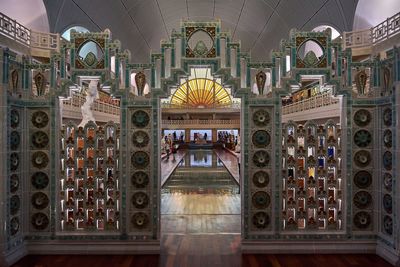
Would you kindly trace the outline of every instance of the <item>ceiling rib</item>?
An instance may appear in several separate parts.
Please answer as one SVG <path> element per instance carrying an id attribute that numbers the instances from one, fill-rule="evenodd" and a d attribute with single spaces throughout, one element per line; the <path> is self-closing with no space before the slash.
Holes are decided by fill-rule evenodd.
<path id="1" fill-rule="evenodd" d="M 232 40 L 234 40 L 234 38 L 238 24 L 240 20 L 240 18 L 242 14 L 246 1 L 247 0 L 244 0 L 239 14 L 234 30 L 232 36 Z"/>
<path id="2" fill-rule="evenodd" d="M 145 38 L 143 34 L 133 18 L 129 12 L 126 6 L 122 0 L 120 0 L 121 3 L 125 9 L 132 22 L 137 29 L 142 38 L 145 42 L 149 49 L 151 50 L 151 48 L 148 42 Z"/>
<path id="3" fill-rule="evenodd" d="M 72 0 L 73 3 L 85 14 L 94 25 L 96 25 L 96 26 L 100 31 L 104 30 L 88 15 L 81 7 L 79 7 L 81 6 L 74 1 L 76 0 Z"/>
<path id="4" fill-rule="evenodd" d="M 213 3 L 213 18 L 215 18 L 215 10 L 216 4 L 216 0 L 214 0 Z"/>
<path id="5" fill-rule="evenodd" d="M 65 0 L 63 0 L 62 5 L 61 3 L 59 10 L 58 8 L 56 20 L 54 25 L 54 29 L 55 29 L 57 28 L 60 17 L 60 14 L 64 6 L 65 2 Z"/>
<path id="6" fill-rule="evenodd" d="M 265 29 L 272 17 L 275 12 L 276 14 L 276 10 L 279 5 L 281 1 L 281 0 L 278 1 L 278 2 L 273 9 L 272 13 L 271 14 L 268 18 L 262 29 L 258 35 L 256 39 L 253 43 L 253 44 L 250 49 L 250 51 L 253 50 L 253 49 L 258 41 L 260 40 L 262 34 L 265 30 Z"/>
<path id="7" fill-rule="evenodd" d="M 163 22 L 164 27 L 166 32 L 166 37 L 167 35 L 168 40 L 170 40 L 170 35 L 169 35 L 167 27 L 165 22 L 164 17 L 161 10 L 158 0 L 155 0 L 160 14 L 161 18 Z"/>
<path id="8" fill-rule="evenodd" d="M 326 0 L 318 10 L 300 27 L 300 31 L 301 30 L 315 17 L 330 0 Z"/>
<path id="9" fill-rule="evenodd" d="M 346 16 L 345 16 L 342 4 L 340 1 L 341 0 L 336 0 L 337 5 L 339 8 L 340 13 L 343 20 L 343 22 L 345 26 L 346 29 L 348 25 L 347 22 Z"/>
<path id="10" fill-rule="evenodd" d="M 189 20 L 190 16 L 189 17 L 189 13 L 188 0 L 185 1 L 186 3 L 187 16 L 187 20 Z"/>

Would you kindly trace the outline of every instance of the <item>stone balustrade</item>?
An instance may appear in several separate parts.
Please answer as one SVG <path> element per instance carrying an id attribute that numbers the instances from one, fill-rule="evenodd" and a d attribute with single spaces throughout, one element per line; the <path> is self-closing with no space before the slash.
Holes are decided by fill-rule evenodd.
<path id="1" fill-rule="evenodd" d="M 296 102 L 282 107 L 282 114 L 284 115 L 308 110 L 322 107 L 336 104 L 340 101 L 339 100 L 338 98 L 333 97 L 331 93 L 323 93 L 325 94 L 320 94 L 313 97 Z"/>
<path id="2" fill-rule="evenodd" d="M 387 40 L 400 32 L 400 12 L 387 19 L 374 27 L 368 29 L 349 32 L 343 32 L 343 49 L 350 48 L 359 48 L 370 47 L 376 45 L 381 42 Z"/>
<path id="3" fill-rule="evenodd" d="M 56 33 L 52 33 L 40 32 L 29 29 L 24 26 L 13 19 L 9 17 L 2 13 L 0 13 L 0 34 L 5 36 L 31 49 L 42 49 L 48 51 L 59 51 L 60 47 L 60 34 Z"/>

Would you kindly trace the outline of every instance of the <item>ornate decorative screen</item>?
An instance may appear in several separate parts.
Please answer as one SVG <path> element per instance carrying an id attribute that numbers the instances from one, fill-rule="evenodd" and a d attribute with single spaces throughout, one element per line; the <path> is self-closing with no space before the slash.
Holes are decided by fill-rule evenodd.
<path id="1" fill-rule="evenodd" d="M 73 124 L 68 124 L 63 131 L 61 142 L 62 155 L 61 160 L 61 168 L 62 176 L 60 184 L 61 190 L 60 200 L 61 230 L 66 231 L 86 230 L 111 231 L 119 229 L 120 195 L 119 174 L 118 170 L 119 160 L 119 129 L 115 124 L 109 123 L 102 127 L 97 127 L 95 123 L 89 122 L 84 128 L 80 127 L 78 128 Z"/>
<path id="2" fill-rule="evenodd" d="M 288 230 L 317 230 L 337 230 L 342 229 L 342 189 L 341 156 L 341 131 L 332 121 L 324 125 L 318 125 L 311 123 L 304 125 L 300 125 L 290 122 L 283 128 L 282 153 L 283 160 L 282 165 L 282 179 L 283 200 L 282 207 L 283 229 Z"/>

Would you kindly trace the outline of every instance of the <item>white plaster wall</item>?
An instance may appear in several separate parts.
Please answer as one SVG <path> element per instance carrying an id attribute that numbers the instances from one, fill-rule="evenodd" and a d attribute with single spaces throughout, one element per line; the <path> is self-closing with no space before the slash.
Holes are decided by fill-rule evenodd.
<path id="1" fill-rule="evenodd" d="M 0 12 L 15 20 L 24 26 L 30 29 L 37 31 L 46 32 L 50 32 L 49 27 L 49 23 L 46 9 L 44 5 L 43 0 L 0 0 Z"/>
<path id="2" fill-rule="evenodd" d="M 400 0 L 359 0 L 356 10 L 353 26 L 353 30 L 357 30 L 366 29 L 377 25 L 400 11 Z"/>

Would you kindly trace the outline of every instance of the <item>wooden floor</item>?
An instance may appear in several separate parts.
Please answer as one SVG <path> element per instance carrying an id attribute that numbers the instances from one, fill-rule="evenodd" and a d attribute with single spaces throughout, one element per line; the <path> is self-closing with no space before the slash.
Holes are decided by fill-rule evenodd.
<path id="1" fill-rule="evenodd" d="M 289 266 L 302 267 L 327 267 L 340 266 L 363 267 L 385 267 L 391 265 L 376 255 L 291 255 L 252 254 L 242 255 L 240 245 L 241 211 L 239 194 L 185 194 L 167 193 L 161 195 L 161 255 L 65 255 L 43 256 L 30 255 L 17 262 L 13 267 L 105 267 L 115 266 L 124 267 L 144 266 L 177 267 L 181 266 L 200 267 L 226 266 L 231 267 L 249 266 L 260 267 L 268 266 L 281 267 Z M 165 181 L 185 152 L 182 151 L 176 155 L 176 161 L 171 158 L 162 162 L 162 167 Z M 232 163 L 232 167 L 238 166 Z"/>
<path id="2" fill-rule="evenodd" d="M 361 267 L 387 267 L 392 266 L 381 258 L 375 255 L 356 254 L 334 255 L 286 255 L 282 254 L 276 255 L 233 255 L 229 254 L 211 255 L 203 255 L 198 253 L 195 255 L 178 255 L 159 255 L 161 256 L 149 255 L 138 256 L 130 255 L 125 256 L 121 255 L 78 256 L 60 255 L 49 256 L 31 255 L 24 258 L 12 267 L 106 267 L 110 267 L 114 266 L 123 267 L 138 267 L 169 266 L 173 267 L 186 266 L 195 267 L 199 266 L 203 267 L 224 266 L 234 267 L 239 266 L 262 267 L 267 267 L 271 266 L 276 267 L 338 267 L 342 266 Z M 186 242 L 199 241 L 199 239 L 193 240 L 185 240 Z M 213 247 L 216 245 L 212 244 L 207 247 Z"/>

